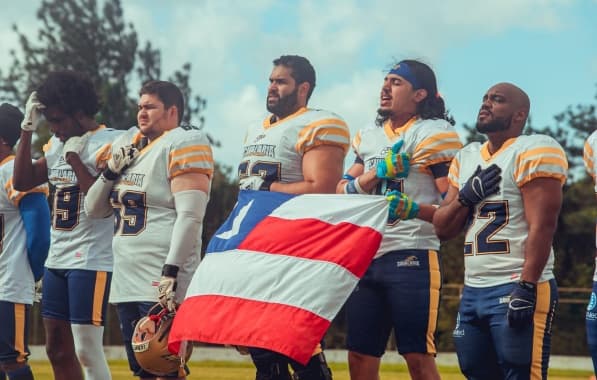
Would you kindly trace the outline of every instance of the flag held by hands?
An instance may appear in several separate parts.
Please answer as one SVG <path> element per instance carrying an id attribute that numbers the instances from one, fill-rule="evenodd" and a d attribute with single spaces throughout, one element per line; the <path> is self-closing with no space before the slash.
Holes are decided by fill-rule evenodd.
<path id="1" fill-rule="evenodd" d="M 260 347 L 281 353 L 303 364 L 308 361 L 332 321 L 366 270 L 379 247 L 387 219 L 387 201 L 382 197 L 359 195 L 326 195 L 322 194 L 294 195 L 273 192 L 241 191 L 237 204 L 226 221 L 217 231 L 208 246 L 206 255 L 193 277 L 185 299 L 177 312 L 169 338 L 169 350 L 177 352 L 181 341 L 190 340 L 208 343 Z"/>

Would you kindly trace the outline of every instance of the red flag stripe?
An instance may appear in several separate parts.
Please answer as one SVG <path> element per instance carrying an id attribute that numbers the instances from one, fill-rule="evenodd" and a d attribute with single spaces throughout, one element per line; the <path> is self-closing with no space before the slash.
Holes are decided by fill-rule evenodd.
<path id="1" fill-rule="evenodd" d="M 306 364 L 330 324 L 328 320 L 321 318 L 314 314 L 302 309 L 286 305 L 262 302 L 233 297 L 206 295 L 187 298 L 178 311 L 169 338 L 169 351 L 178 352 L 179 345 L 182 340 L 190 340 L 216 344 L 228 344 L 263 348 L 275 351 L 293 358 L 302 364 Z M 267 325 L 267 330 L 262 328 Z"/>
<path id="2" fill-rule="evenodd" d="M 328 261 L 340 265 L 358 277 L 362 277 L 379 246 L 382 236 L 377 230 L 348 223 L 330 224 L 317 219 L 306 219 L 292 220 L 273 217 L 267 217 L 252 230 L 238 248 L 243 250 L 258 251 L 273 254 L 280 254 L 308 259 Z"/>
<path id="3" fill-rule="evenodd" d="M 233 250 L 214 254 L 209 254 L 198 268 L 186 293 L 187 298 L 197 295 L 219 295 L 236 297 L 269 303 L 289 305 L 307 310 L 329 320 L 333 319 L 344 303 L 343 295 L 349 294 L 358 282 L 358 277 L 340 266 L 326 261 L 310 260 L 284 255 L 275 255 L 250 251 Z M 252 274 L 249 278 L 246 274 Z"/>

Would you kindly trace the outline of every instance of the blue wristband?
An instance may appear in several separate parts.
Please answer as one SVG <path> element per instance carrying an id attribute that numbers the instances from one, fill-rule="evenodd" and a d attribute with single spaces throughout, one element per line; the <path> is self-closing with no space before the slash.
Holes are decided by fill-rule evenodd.
<path id="1" fill-rule="evenodd" d="M 350 194 L 358 194 L 358 192 L 355 186 L 354 181 L 356 180 L 352 179 L 354 180 L 350 180 L 345 186 L 345 193 Z"/>
<path id="2" fill-rule="evenodd" d="M 351 176 L 351 175 L 347 173 L 343 175 L 342 178 L 343 179 L 351 181 L 355 179 L 355 177 Z"/>

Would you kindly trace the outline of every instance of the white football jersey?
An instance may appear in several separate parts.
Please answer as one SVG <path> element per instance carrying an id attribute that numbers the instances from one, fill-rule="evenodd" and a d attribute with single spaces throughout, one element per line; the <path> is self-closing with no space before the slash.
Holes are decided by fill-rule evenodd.
<path id="1" fill-rule="evenodd" d="M 595 192 L 597 196 L 597 168 L 596 164 L 597 160 L 597 131 L 595 131 L 586 139 L 584 146 L 584 151 L 583 158 L 586 169 L 588 173 L 593 179 L 595 186 Z M 593 281 L 597 281 L 597 255 L 595 258 L 595 270 L 594 274 Z M 597 238 L 597 223 L 596 225 L 596 240 Z M 597 246 L 597 239 L 596 241 L 596 248 Z"/>
<path id="2" fill-rule="evenodd" d="M 253 175 L 263 177 L 268 180 L 286 183 L 298 182 L 303 180 L 302 165 L 302 156 L 311 149 L 321 145 L 329 145 L 341 147 L 346 154 L 349 146 L 350 134 L 346 123 L 336 114 L 323 110 L 302 108 L 293 114 L 272 124 L 270 115 L 262 123 L 249 126 L 245 139 L 243 149 L 243 156 L 238 173 L 240 179 Z"/>
<path id="3" fill-rule="evenodd" d="M 374 194 L 383 195 L 392 190 L 397 190 L 406 194 L 415 202 L 425 204 L 440 204 L 441 196 L 435 184 L 435 179 L 430 170 L 430 166 L 441 163 L 448 165 L 462 145 L 453 126 L 445 120 L 438 119 L 434 120 L 430 119 L 425 120 L 413 118 L 403 126 L 392 131 L 390 120 L 386 122 L 383 127 L 374 126 L 359 131 L 353 140 L 353 148 L 356 154 L 363 162 L 365 171 L 375 168 L 379 162 L 384 160 L 386 154 L 396 142 L 403 139 L 404 143 L 400 151 L 410 153 L 410 171 L 406 178 L 387 180 L 382 180 L 374 190 Z M 432 223 L 416 219 L 397 221 L 387 225 L 380 247 L 376 255 L 376 259 L 389 251 L 412 249 L 438 250 L 440 243 L 434 231 Z"/>
<path id="4" fill-rule="evenodd" d="M 44 147 L 45 156 L 47 163 L 50 189 L 53 196 L 51 205 L 52 217 L 51 242 L 46 267 L 57 269 L 75 269 L 101 271 L 112 271 L 112 254 L 110 237 L 112 233 L 113 222 L 111 218 L 99 219 L 88 218 L 84 210 L 84 195 L 80 190 L 75 172 L 62 156 L 63 143 L 53 136 Z M 109 146 L 122 131 L 101 126 L 90 134 L 85 146 L 79 155 L 83 163 L 91 175 L 96 177 L 99 173 L 98 166 L 105 159 L 105 153 Z"/>
<path id="5" fill-rule="evenodd" d="M 34 278 L 28 260 L 26 242 L 27 237 L 18 205 L 22 198 L 29 193 L 38 192 L 48 195 L 48 189 L 46 184 L 37 187 L 25 192 L 14 191 L 12 179 L 14 163 L 14 155 L 5 158 L 0 164 L 0 270 L 0 301 L 27 304 L 32 304 L 34 296 Z"/>
<path id="6" fill-rule="evenodd" d="M 566 181 L 568 165 L 565 153 L 561 146 L 550 136 L 538 135 L 523 135 L 507 140 L 499 150 L 492 155 L 488 152 L 488 144 L 472 143 L 463 148 L 453 160 L 449 175 L 450 185 L 461 189 L 480 164 L 482 169 L 494 164 L 502 168 L 501 176 L 500 191 L 475 206 L 473 217 L 466 232 L 464 248 L 465 262 L 465 285 L 475 287 L 486 287 L 499 285 L 519 280 L 524 261 L 525 245 L 528 233 L 528 225 L 525 216 L 521 187 L 536 178 L 544 177 L 558 179 L 563 185 Z M 546 281 L 553 278 L 554 253 L 551 248 L 550 256 L 539 281 Z"/>
<path id="7" fill-rule="evenodd" d="M 207 137 L 200 130 L 178 127 L 165 133 L 143 148 L 139 155 L 123 173 L 115 183 L 110 198 L 115 213 L 113 246 L 114 256 L 114 269 L 109 301 L 113 303 L 148 301 L 153 302 L 157 300 L 157 288 L 170 246 L 173 228 L 177 215 L 171 190 L 171 180 L 179 175 L 192 172 L 205 174 L 211 178 L 213 174 L 214 166 L 211 149 Z M 191 278 L 200 260 L 201 244 L 198 244 L 196 253 L 180 268 L 177 278 L 177 301 L 182 302 Z M 137 127 L 132 127 L 113 144 L 113 149 L 130 144 L 139 145 L 143 137 Z"/>

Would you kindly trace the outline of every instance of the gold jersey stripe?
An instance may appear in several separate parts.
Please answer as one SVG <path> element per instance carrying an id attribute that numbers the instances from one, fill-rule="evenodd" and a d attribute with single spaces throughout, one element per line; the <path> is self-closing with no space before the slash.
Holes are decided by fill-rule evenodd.
<path id="1" fill-rule="evenodd" d="M 169 155 L 171 160 L 175 157 L 176 157 L 190 153 L 208 153 L 210 157 L 211 155 L 211 151 L 210 147 L 202 145 L 192 145 L 194 146 L 190 146 L 178 149 L 171 151 Z"/>
<path id="2" fill-rule="evenodd" d="M 170 179 L 171 179 L 177 176 L 187 173 L 195 173 L 204 174 L 208 176 L 210 179 L 213 175 L 213 169 L 209 168 L 191 167 L 186 167 L 188 168 L 179 169 L 175 171 L 170 173 Z"/>

